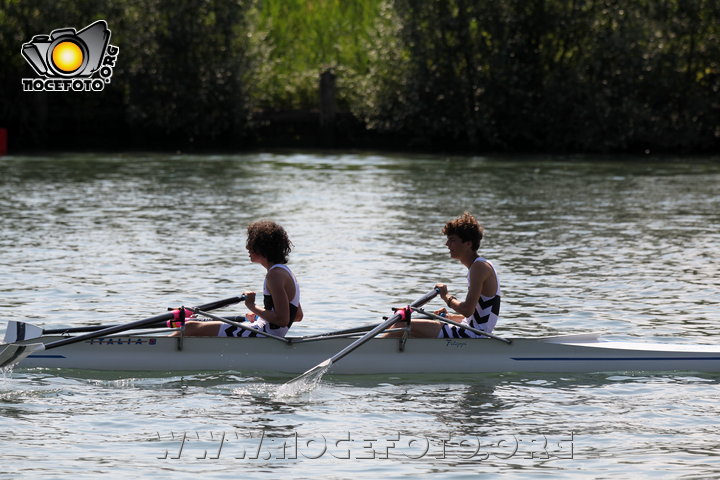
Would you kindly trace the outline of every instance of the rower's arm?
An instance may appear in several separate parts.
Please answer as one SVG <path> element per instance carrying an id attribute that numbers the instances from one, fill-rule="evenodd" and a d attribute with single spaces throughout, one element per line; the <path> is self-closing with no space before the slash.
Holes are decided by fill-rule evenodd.
<path id="1" fill-rule="evenodd" d="M 288 297 L 284 287 L 284 279 L 282 275 L 283 271 L 279 269 L 273 269 L 266 275 L 266 285 L 269 292 L 273 299 L 274 306 L 274 310 L 269 310 L 257 305 L 253 302 L 252 304 L 246 302 L 246 306 L 253 312 L 268 322 L 276 325 L 282 327 L 288 326 L 290 322 L 290 313 Z"/>
<path id="2" fill-rule="evenodd" d="M 467 294 L 464 301 L 460 301 L 459 299 L 450 297 L 447 303 L 448 307 L 454 310 L 465 317 L 470 317 L 473 313 L 480 299 L 484 284 L 492 273 L 492 269 L 486 262 L 476 262 L 471 266 L 469 274 L 469 285 Z"/>

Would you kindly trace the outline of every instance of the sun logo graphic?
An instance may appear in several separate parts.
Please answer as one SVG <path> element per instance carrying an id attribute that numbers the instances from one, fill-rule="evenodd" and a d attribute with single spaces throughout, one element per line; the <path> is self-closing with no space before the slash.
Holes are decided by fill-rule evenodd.
<path id="1" fill-rule="evenodd" d="M 22 45 L 21 54 L 34 70 L 41 78 L 22 78 L 23 91 L 102 91 L 106 84 L 110 83 L 119 51 L 118 47 L 109 44 L 111 33 L 105 21 L 99 20 L 78 31 L 73 28 L 54 29 L 49 35 L 36 35 L 28 42 Z"/>

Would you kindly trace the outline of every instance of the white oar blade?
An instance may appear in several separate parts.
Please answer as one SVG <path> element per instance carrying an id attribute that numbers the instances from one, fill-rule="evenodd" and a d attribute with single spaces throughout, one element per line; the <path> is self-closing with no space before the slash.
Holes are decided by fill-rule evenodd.
<path id="1" fill-rule="evenodd" d="M 0 352 L 0 368 L 10 367 L 19 362 L 36 351 L 44 349 L 44 344 L 40 343 L 36 343 L 34 344 L 9 344 L 4 346 Z"/>
<path id="2" fill-rule="evenodd" d="M 275 394 L 281 397 L 294 396 L 312 390 L 317 386 L 324 375 L 332 365 L 332 359 L 328 357 L 328 359 L 310 369 L 280 386 Z"/>
<path id="3" fill-rule="evenodd" d="M 34 325 L 28 323 L 16 321 L 8 321 L 7 328 L 4 339 L 4 343 L 13 343 L 24 340 L 38 338 L 43 335 L 43 329 Z"/>
<path id="4" fill-rule="evenodd" d="M 332 359 L 328 357 L 328 359 L 308 370 L 302 374 L 287 383 L 300 380 L 314 376 L 322 371 L 327 371 L 332 364 Z"/>

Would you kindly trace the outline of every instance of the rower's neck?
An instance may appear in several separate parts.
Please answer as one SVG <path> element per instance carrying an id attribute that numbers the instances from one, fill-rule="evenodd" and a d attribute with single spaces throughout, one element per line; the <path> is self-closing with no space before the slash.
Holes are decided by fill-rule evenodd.
<path id="1" fill-rule="evenodd" d="M 469 269 L 475 261 L 479 256 L 477 252 L 473 251 L 474 252 L 471 252 L 467 255 L 463 256 L 460 260 L 463 265 L 464 265 Z"/>

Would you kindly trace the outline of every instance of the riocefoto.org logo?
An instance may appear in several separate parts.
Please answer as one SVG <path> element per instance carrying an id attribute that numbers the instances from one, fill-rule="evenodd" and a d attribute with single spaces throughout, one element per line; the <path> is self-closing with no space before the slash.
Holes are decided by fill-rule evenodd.
<path id="1" fill-rule="evenodd" d="M 119 51 L 118 47 L 109 44 L 111 33 L 105 21 L 99 20 L 78 31 L 74 28 L 62 28 L 53 30 L 49 35 L 36 35 L 28 42 L 22 45 L 21 54 L 41 78 L 22 78 L 23 91 L 96 91 L 102 91 L 106 85 L 110 83 Z"/>

